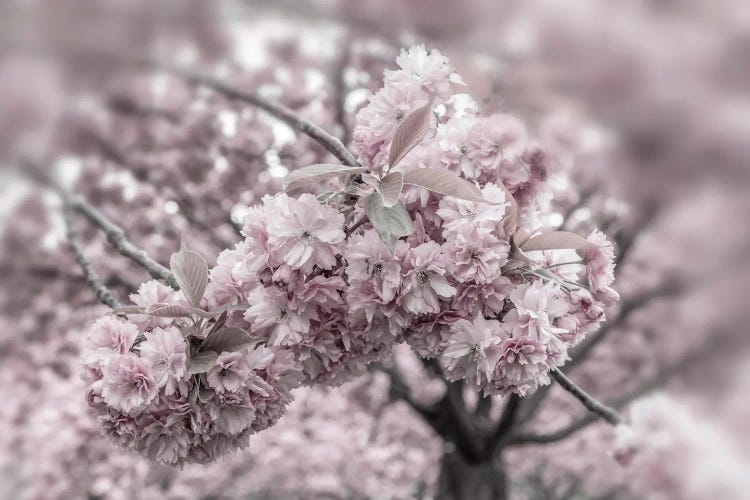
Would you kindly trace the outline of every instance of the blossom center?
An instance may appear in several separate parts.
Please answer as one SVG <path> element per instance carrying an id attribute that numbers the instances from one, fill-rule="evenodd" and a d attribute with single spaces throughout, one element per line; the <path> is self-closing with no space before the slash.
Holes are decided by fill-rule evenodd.
<path id="1" fill-rule="evenodd" d="M 473 344 L 469 346 L 469 356 L 470 356 L 472 360 L 476 361 L 480 358 L 481 350 L 480 346 L 477 344 Z"/>
<path id="2" fill-rule="evenodd" d="M 288 321 L 289 317 L 289 312 L 287 307 L 285 306 L 281 306 L 283 307 L 280 307 L 277 321 L 280 323 Z"/>

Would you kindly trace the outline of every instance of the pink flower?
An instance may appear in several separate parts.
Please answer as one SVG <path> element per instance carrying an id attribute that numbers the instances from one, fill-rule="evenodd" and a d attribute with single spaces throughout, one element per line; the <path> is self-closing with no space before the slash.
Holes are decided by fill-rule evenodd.
<path id="1" fill-rule="evenodd" d="M 112 316 L 104 316 L 95 322 L 89 334 L 89 348 L 96 357 L 106 356 L 116 354 L 125 354 L 129 352 L 139 332 L 137 327 L 133 324 Z"/>
<path id="2" fill-rule="evenodd" d="M 509 279 L 505 277 L 501 276 L 492 281 L 485 283 L 474 283 L 476 282 L 463 283 L 457 286 L 457 292 L 452 301 L 451 308 L 457 312 L 460 316 L 470 317 L 473 311 L 478 310 L 485 316 L 493 316 L 498 314 L 502 311 L 505 301 L 513 287 Z"/>
<path id="3" fill-rule="evenodd" d="M 137 293 L 131 294 L 129 299 L 136 305 L 145 308 L 158 303 L 171 303 L 175 301 L 177 294 L 174 290 L 158 280 L 150 280 L 141 284 L 138 289 Z"/>
<path id="4" fill-rule="evenodd" d="M 440 162 L 447 168 L 455 172 L 461 174 L 463 163 L 468 161 L 467 152 L 467 144 L 469 139 L 469 135 L 475 119 L 470 117 L 462 117 L 460 118 L 453 118 L 445 123 L 438 126 L 436 134 L 436 143 L 440 153 Z M 446 199 L 454 199 L 447 196 Z"/>
<path id="5" fill-rule="evenodd" d="M 106 404 L 126 414 L 137 414 L 147 407 L 156 397 L 158 393 L 158 387 L 149 362 L 131 353 L 113 356 L 106 365 L 103 373 L 102 394 Z"/>
<path id="6" fill-rule="evenodd" d="M 310 330 L 310 321 L 318 318 L 314 308 L 309 306 L 305 303 L 289 299 L 286 292 L 275 287 L 257 288 L 252 294 L 249 299 L 251 305 L 246 311 L 244 317 L 253 327 L 255 331 L 267 329 L 271 345 L 292 345 L 301 341 L 303 336 Z"/>
<path id="7" fill-rule="evenodd" d="M 209 386 L 219 393 L 230 392 L 235 392 L 244 386 L 246 380 L 250 374 L 250 368 L 245 357 L 245 354 L 241 352 L 223 352 L 218 357 L 211 369 L 207 372 L 206 377 Z"/>
<path id="8" fill-rule="evenodd" d="M 218 431 L 222 432 L 229 435 L 237 435 L 250 427 L 255 420 L 256 414 L 248 396 L 244 394 L 230 392 L 228 393 L 220 393 L 215 396 L 208 406 L 209 413 L 216 426 Z"/>
<path id="9" fill-rule="evenodd" d="M 273 387 L 264 380 L 258 373 L 264 370 L 273 369 L 280 369 L 275 365 L 276 361 L 276 357 L 271 349 L 261 346 L 254 349 L 250 349 L 245 356 L 245 362 L 250 372 L 245 382 L 245 387 L 251 392 L 259 394 L 265 397 L 269 397 L 273 392 Z M 282 372 L 292 368 L 292 366 L 286 366 Z M 283 351 L 290 354 L 289 351 Z M 289 361 L 290 365 L 293 362 Z"/>
<path id="10" fill-rule="evenodd" d="M 550 380 L 548 374 L 549 368 L 547 361 L 546 347 L 541 342 L 526 337 L 506 339 L 502 344 L 500 355 L 492 377 L 492 389 L 504 394 L 512 392 L 524 396 L 530 391 L 541 385 L 549 384 Z"/>
<path id="11" fill-rule="evenodd" d="M 479 118 L 470 133 L 468 143 L 468 156 L 471 162 L 465 162 L 463 173 L 468 179 L 494 182 L 501 181 L 510 186 L 518 185 L 528 180 L 531 172 L 521 161 L 526 145 L 527 136 L 524 124 L 516 118 L 505 114 L 496 114 L 485 118 Z"/>
<path id="12" fill-rule="evenodd" d="M 604 234 L 598 230 L 594 230 L 586 239 L 598 246 L 592 249 L 588 249 L 584 251 L 584 260 L 586 264 L 586 274 L 589 284 L 590 289 L 598 296 L 600 291 L 603 298 L 608 299 L 608 303 L 615 302 L 619 297 L 614 290 L 610 290 L 610 285 L 614 282 L 615 254 L 614 246 L 609 242 Z"/>
<path id="13" fill-rule="evenodd" d="M 191 446 L 190 437 L 184 423 L 184 416 L 176 413 L 169 413 L 161 415 L 146 425 L 144 430 L 145 438 L 143 444 L 146 456 L 159 463 L 175 465 L 188 456 Z"/>
<path id="14" fill-rule="evenodd" d="M 165 387 L 165 394 L 169 396 L 175 393 L 179 383 L 185 375 L 187 370 L 187 345 L 179 329 L 173 326 L 166 329 L 157 328 L 145 334 L 146 339 L 140 346 L 140 355 L 151 363 L 158 388 Z"/>
<path id="15" fill-rule="evenodd" d="M 430 100 L 427 92 L 419 86 L 398 86 L 393 85 L 385 87 L 370 97 L 367 105 L 357 113 L 357 124 L 353 132 L 353 142 L 363 164 L 371 166 L 374 171 L 381 171 L 385 162 L 386 147 L 393 138 L 396 129 L 403 119 L 411 112 L 425 105 Z"/>
<path id="16" fill-rule="evenodd" d="M 474 281 L 478 283 L 488 283 L 500 277 L 502 266 L 507 262 L 510 246 L 506 241 L 497 238 L 487 233 L 481 233 L 468 225 L 452 234 L 447 243 L 446 252 L 448 256 L 449 268 L 453 277 L 460 282 Z"/>
<path id="17" fill-rule="evenodd" d="M 569 304 L 557 296 L 559 291 L 556 285 L 550 282 L 535 281 L 531 284 L 520 284 L 511 293 L 510 297 L 515 308 L 507 313 L 504 320 L 512 330 L 513 337 L 521 337 L 526 336 L 545 343 L 552 337 L 569 332 L 552 324 L 554 320 L 566 314 L 569 309 Z"/>
<path id="18" fill-rule="evenodd" d="M 402 248 L 392 254 L 375 230 L 368 230 L 362 235 L 354 235 L 349 240 L 346 253 L 347 267 L 347 274 L 350 283 L 354 286 L 364 283 L 371 283 L 371 288 L 382 303 L 387 303 L 394 299 L 401 286 L 401 260 L 396 256 L 403 251 L 404 242 L 396 245 Z"/>
<path id="19" fill-rule="evenodd" d="M 257 255 L 268 255 L 268 236 L 267 223 L 269 219 L 268 214 L 273 212 L 286 200 L 282 197 L 272 197 L 267 195 L 263 197 L 262 204 L 258 206 L 248 208 L 243 220 L 242 234 L 244 235 L 248 250 Z"/>
<path id="20" fill-rule="evenodd" d="M 465 85 L 459 76 L 453 72 L 448 59 L 435 49 L 429 51 L 421 44 L 402 50 L 396 61 L 401 69 L 393 71 L 386 71 L 384 77 L 386 89 L 393 86 L 425 89 L 434 95 L 438 95 L 441 99 L 446 99 L 452 94 L 453 84 Z"/>
<path id="21" fill-rule="evenodd" d="M 285 263 L 295 269 L 300 269 L 309 274 L 316 265 L 323 269 L 331 269 L 336 263 L 336 256 L 342 252 L 345 235 L 343 229 L 344 217 L 338 210 L 322 206 L 315 196 L 307 193 L 295 199 L 283 194 L 277 195 L 276 200 L 279 204 L 279 209 L 268 218 L 269 244 Z"/>
<path id="22" fill-rule="evenodd" d="M 472 322 L 461 318 L 450 327 L 446 346 L 442 354 L 446 367 L 446 374 L 453 380 L 466 379 L 471 380 L 478 385 L 489 379 L 500 355 L 499 345 L 503 340 L 504 333 L 500 322 L 493 320 L 486 320 L 481 314 L 477 314 Z"/>
<path id="23" fill-rule="evenodd" d="M 437 243 L 431 241 L 410 249 L 409 262 L 411 269 L 405 277 L 406 287 L 402 302 L 406 309 L 415 314 L 438 313 L 440 309 L 439 298 L 451 298 L 456 292 L 456 288 L 449 283 L 446 277 L 446 257 L 441 248 Z"/>
<path id="24" fill-rule="evenodd" d="M 236 244 L 235 248 L 222 251 L 218 256 L 216 265 L 210 271 L 210 282 L 208 294 L 213 302 L 221 304 L 240 302 L 245 301 L 249 293 L 258 283 L 257 272 L 265 263 L 266 258 L 258 259 L 256 254 L 250 254 L 246 240 Z"/>
<path id="25" fill-rule="evenodd" d="M 322 310 L 326 311 L 330 311 L 342 304 L 343 300 L 341 295 L 347 284 L 339 276 L 327 277 L 320 275 L 308 281 L 299 281 L 295 284 L 292 292 L 297 302 L 304 304 L 308 307 L 318 307 Z"/>
<path id="26" fill-rule="evenodd" d="M 569 315 L 561 318 L 557 321 L 560 325 L 560 320 L 564 320 L 568 317 L 572 318 L 575 324 L 575 328 L 565 328 L 571 332 L 570 336 L 564 335 L 560 337 L 570 345 L 574 345 L 583 338 L 583 335 L 594 331 L 605 317 L 605 313 L 601 303 L 597 301 L 592 297 L 591 293 L 583 289 L 575 289 L 570 292 L 569 297 L 571 308 Z"/>
<path id="27" fill-rule="evenodd" d="M 134 449 L 141 444 L 144 434 L 140 416 L 135 417 L 124 414 L 111 408 L 109 408 L 99 416 L 99 420 L 101 423 L 105 436 L 114 443 L 125 448 Z"/>
<path id="28" fill-rule="evenodd" d="M 493 233 L 499 236 L 503 234 L 502 228 L 506 212 L 507 205 L 505 191 L 493 184 L 488 184 L 482 189 L 483 197 L 495 204 L 468 201 L 446 196 L 441 198 L 437 214 L 443 221 L 442 229 L 445 237 L 449 237 L 467 226 L 472 227 L 483 233 Z"/>
<path id="29" fill-rule="evenodd" d="M 137 293 L 133 294 L 129 297 L 134 304 L 145 309 L 154 304 L 161 303 L 175 303 L 178 299 L 178 293 L 163 283 L 157 280 L 149 280 L 140 285 Z M 136 324 L 141 330 L 145 330 L 161 326 L 166 327 L 171 323 L 171 318 L 161 318 L 144 315 L 136 315 L 129 315 L 129 320 Z"/>

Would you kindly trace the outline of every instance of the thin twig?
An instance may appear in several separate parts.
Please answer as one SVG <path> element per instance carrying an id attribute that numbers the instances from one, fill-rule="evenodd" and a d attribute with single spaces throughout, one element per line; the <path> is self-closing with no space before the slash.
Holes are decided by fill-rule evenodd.
<path id="1" fill-rule="evenodd" d="M 143 267 L 153 278 L 162 280 L 176 290 L 179 288 L 175 278 L 169 269 L 160 264 L 149 257 L 146 251 L 136 246 L 127 238 L 123 229 L 114 223 L 87 202 L 82 197 L 73 197 L 70 202 L 72 209 L 84 216 L 101 229 L 114 249 L 115 249 L 122 255 L 132 260 Z"/>
<path id="2" fill-rule="evenodd" d="M 59 41 L 55 46 L 40 46 L 32 44 L 11 44 L 20 49 L 57 53 L 61 53 L 69 57 L 79 57 L 105 61 L 110 64 L 114 61 L 132 65 L 153 71 L 162 71 L 180 78 L 189 83 L 208 88 L 230 99 L 252 104 L 286 123 L 294 129 L 307 135 L 331 153 L 347 166 L 360 166 L 359 162 L 340 140 L 313 123 L 303 118 L 286 106 L 268 99 L 256 93 L 234 87 L 212 76 L 202 74 L 168 62 L 116 51 L 109 51 Z"/>
<path id="3" fill-rule="evenodd" d="M 356 222 L 352 224 L 352 226 L 346 229 L 345 232 L 346 237 L 348 237 L 352 234 L 359 228 L 368 221 L 368 218 L 366 214 L 363 214 Z"/>
<path id="4" fill-rule="evenodd" d="M 726 335 L 712 336 L 705 344 L 691 350 L 674 362 L 640 384 L 632 390 L 608 402 L 608 406 L 616 409 L 620 409 L 635 400 L 661 387 L 689 367 L 693 366 L 697 362 L 718 354 L 723 349 L 716 349 L 715 345 L 721 345 L 722 340 L 732 339 Z M 519 434 L 512 436 L 508 443 L 510 445 L 541 444 L 551 443 L 565 439 L 598 420 L 598 416 L 590 414 L 576 420 L 557 431 L 547 434 Z M 731 348 L 731 344 L 726 344 L 724 348 Z"/>
<path id="5" fill-rule="evenodd" d="M 569 392 L 581 402 L 588 410 L 602 418 L 612 425 L 616 425 L 622 422 L 622 418 L 618 414 L 616 410 L 600 402 L 586 392 L 578 386 L 557 368 L 555 368 L 550 372 L 553 379 L 562 387 Z"/>
<path id="6" fill-rule="evenodd" d="M 582 192 L 577 202 L 571 205 L 562 215 L 562 221 L 558 228 L 560 230 L 564 229 L 567 225 L 570 220 L 571 216 L 579 209 L 586 205 L 596 191 L 597 190 L 593 189 L 586 190 Z"/>
<path id="7" fill-rule="evenodd" d="M 571 354 L 571 358 L 570 362 L 566 364 L 565 369 L 567 371 L 576 366 L 587 357 L 590 352 L 598 345 L 617 327 L 625 323 L 632 314 L 657 299 L 672 297 L 683 291 L 684 287 L 673 279 L 643 292 L 623 302 L 615 318 L 601 326 L 601 328 L 578 345 Z"/>
<path id="8" fill-rule="evenodd" d="M 348 89 L 346 83 L 346 71 L 351 55 L 351 40 L 347 35 L 340 45 L 342 47 L 341 52 L 334 65 L 332 81 L 333 85 L 336 122 L 341 128 L 342 138 L 342 142 L 345 146 L 349 141 L 349 130 L 346 121 L 346 98 L 348 93 Z"/>
<path id="9" fill-rule="evenodd" d="M 130 59 L 136 64 L 152 70 L 160 70 L 179 77 L 190 83 L 208 88 L 230 99 L 249 103 L 265 111 L 286 123 L 294 129 L 312 138 L 347 166 L 361 166 L 340 140 L 313 123 L 303 118 L 293 111 L 281 104 L 265 98 L 256 93 L 232 87 L 224 82 L 208 75 L 201 74 L 182 67 L 165 62 L 148 59 Z"/>
<path id="10" fill-rule="evenodd" d="M 134 261 L 146 270 L 153 278 L 162 280 L 176 290 L 180 289 L 175 278 L 169 269 L 150 258 L 146 252 L 132 243 L 126 236 L 124 230 L 91 205 L 83 197 L 75 196 L 69 192 L 49 175 L 33 163 L 25 162 L 26 172 L 52 189 L 62 198 L 64 206 L 82 215 L 102 230 L 113 248 L 117 250 L 120 254 Z"/>
<path id="11" fill-rule="evenodd" d="M 77 231 L 74 224 L 72 207 L 66 205 L 63 210 L 63 215 L 66 228 L 66 238 L 69 246 L 74 254 L 76 262 L 77 262 L 84 274 L 87 285 L 94 291 L 99 301 L 113 309 L 119 308 L 120 304 L 111 291 L 104 284 L 94 271 L 89 260 L 86 256 Z"/>
<path id="12" fill-rule="evenodd" d="M 618 327 L 624 324 L 631 315 L 656 299 L 671 297 L 686 290 L 678 283 L 671 280 L 633 297 L 625 301 L 615 317 L 600 327 L 598 331 L 592 334 L 573 349 L 571 353 L 571 359 L 561 370 L 567 372 L 587 359 L 593 349 L 606 339 L 608 335 Z M 524 402 L 520 419 L 521 424 L 530 420 L 538 410 L 549 393 L 552 386 L 548 385 L 539 388 L 533 395 Z"/>
<path id="13" fill-rule="evenodd" d="M 492 457 L 500 447 L 514 427 L 517 419 L 522 398 L 516 394 L 512 394 L 509 398 L 497 425 L 488 440 L 486 446 L 486 455 Z"/>
<path id="14" fill-rule="evenodd" d="M 689 352 L 672 364 L 661 370 L 652 377 L 647 379 L 632 390 L 608 402 L 609 407 L 620 409 L 635 400 L 657 389 L 665 384 L 675 376 L 698 361 L 709 353 L 716 354 L 716 350 L 708 350 L 705 345 Z M 525 434 L 521 433 L 514 436 L 509 440 L 508 445 L 545 444 L 560 441 L 571 436 L 599 419 L 597 415 L 589 414 L 576 420 L 559 430 L 546 434 Z M 712 345 L 721 339 L 712 338 L 710 342 Z"/>
<path id="15" fill-rule="evenodd" d="M 622 264 L 626 261 L 634 247 L 636 241 L 657 218 L 660 212 L 660 206 L 656 203 L 650 203 L 645 208 L 636 224 L 626 232 L 621 232 L 615 236 L 615 243 L 618 249 L 618 252 L 615 258 L 616 270 L 618 274 Z"/>

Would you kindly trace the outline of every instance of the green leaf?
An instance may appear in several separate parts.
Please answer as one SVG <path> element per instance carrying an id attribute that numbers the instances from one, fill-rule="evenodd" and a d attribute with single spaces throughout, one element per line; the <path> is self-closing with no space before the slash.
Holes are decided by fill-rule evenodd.
<path id="1" fill-rule="evenodd" d="M 349 175 L 363 172 L 367 169 L 363 167 L 352 167 L 339 164 L 316 164 L 291 171 L 284 179 L 284 189 L 287 191 L 292 191 L 317 182 L 342 175 Z"/>
<path id="2" fill-rule="evenodd" d="M 208 283 L 208 266 L 204 258 L 198 253 L 189 249 L 183 245 L 179 251 L 171 256 L 170 263 L 170 267 L 181 290 L 186 299 L 194 306 L 199 307 Z"/>
<path id="3" fill-rule="evenodd" d="M 408 114 L 399 125 L 394 135 L 389 152 L 389 167 L 393 168 L 415 147 L 421 142 L 428 132 L 432 118 L 432 99 L 428 104 Z"/>
<path id="4" fill-rule="evenodd" d="M 462 178 L 453 172 L 444 168 L 434 167 L 427 167 L 425 168 L 416 168 L 408 172 L 404 176 L 404 183 L 422 187 L 439 194 L 450 196 L 465 200 L 476 202 L 492 203 L 485 199 L 478 187 Z"/>
<path id="5" fill-rule="evenodd" d="M 246 331 L 237 327 L 223 327 L 209 334 L 205 341 L 201 344 L 200 351 L 206 350 L 218 352 L 228 352 L 238 351 L 257 342 L 259 339 L 253 337 Z"/>
<path id="6" fill-rule="evenodd" d="M 217 351 L 202 351 L 197 353 L 192 357 L 190 365 L 190 375 L 198 374 L 207 372 L 212 368 L 218 357 Z"/>
<path id="7" fill-rule="evenodd" d="M 385 207 L 391 207 L 398 203 L 400 195 L 402 191 L 404 183 L 403 175 L 399 172 L 390 172 L 380 183 L 378 191 L 381 195 L 383 199 L 383 203 Z"/>
<path id="8" fill-rule="evenodd" d="M 402 237 L 411 234 L 414 230 L 413 223 L 404 205 L 400 202 L 391 207 L 385 207 L 382 196 L 378 193 L 374 193 L 367 199 L 367 214 L 370 221 L 373 225 L 382 239 L 389 247 L 393 251 L 397 240 Z"/>
<path id="9" fill-rule="evenodd" d="M 194 310 L 180 305 L 161 303 L 151 305 L 143 311 L 143 313 L 154 317 L 191 317 Z"/>
<path id="10" fill-rule="evenodd" d="M 597 248 L 598 246 L 579 235 L 575 233 L 563 231 L 550 231 L 530 238 L 521 245 L 521 249 L 525 252 L 541 250 L 556 250 L 560 249 L 583 250 Z"/>

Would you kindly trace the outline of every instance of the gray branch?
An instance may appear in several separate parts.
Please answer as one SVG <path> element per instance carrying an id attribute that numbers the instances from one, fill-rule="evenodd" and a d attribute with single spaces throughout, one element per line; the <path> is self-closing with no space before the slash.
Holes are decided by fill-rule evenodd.
<path id="1" fill-rule="evenodd" d="M 586 360 L 593 349 L 598 345 L 615 329 L 624 324 L 631 315 L 636 311 L 657 299 L 671 297 L 685 290 L 678 283 L 674 282 L 666 282 L 624 301 L 620 309 L 615 317 L 601 326 L 599 330 L 593 333 L 571 351 L 571 360 L 561 369 L 567 373 L 574 367 Z M 524 401 L 520 421 L 522 423 L 526 422 L 532 418 L 546 398 L 552 386 L 548 385 L 538 388 L 536 392 Z"/>
<path id="2" fill-rule="evenodd" d="M 707 342 L 712 348 L 707 345 L 701 345 L 691 350 L 674 362 L 667 366 L 651 377 L 645 380 L 630 391 L 608 402 L 608 406 L 616 409 L 620 409 L 635 400 L 646 395 L 663 386 L 673 378 L 698 362 L 717 355 L 723 350 L 732 348 L 732 338 L 726 334 L 713 337 Z M 508 445 L 544 444 L 560 441 L 569 437 L 600 419 L 598 415 L 589 414 L 576 420 L 559 430 L 546 434 L 533 434 L 519 433 L 509 438 Z M 725 349 L 716 349 L 717 345 L 721 346 Z"/>
<path id="3" fill-rule="evenodd" d="M 119 308 L 120 304 L 111 291 L 104 284 L 94 271 L 89 260 L 86 256 L 73 220 L 73 209 L 69 206 L 64 206 L 63 213 L 66 229 L 66 237 L 68 244 L 74 255 L 77 262 L 84 274 L 87 285 L 93 290 L 99 301 L 113 309 Z"/>
<path id="4" fill-rule="evenodd" d="M 248 103 L 257 107 L 288 124 L 292 128 L 308 136 L 321 145 L 344 164 L 350 166 L 360 166 L 359 162 L 340 140 L 317 125 L 301 117 L 297 113 L 283 105 L 253 92 L 234 87 L 212 76 L 199 73 L 171 63 L 121 52 L 110 51 L 73 44 L 61 42 L 52 46 L 21 44 L 18 48 L 26 50 L 60 53 L 70 57 L 79 57 L 90 60 L 114 61 L 132 65 L 153 71 L 162 71 L 173 75 L 189 83 L 208 88 L 230 99 Z"/>
<path id="5" fill-rule="evenodd" d="M 190 83 L 208 88 L 230 99 L 248 103 L 254 105 L 286 123 L 294 129 L 312 138 L 347 166 L 361 166 L 340 140 L 313 123 L 306 120 L 290 109 L 281 104 L 265 98 L 257 93 L 243 90 L 233 87 L 220 80 L 208 75 L 201 74 L 169 63 L 147 59 L 132 59 L 136 64 L 153 70 L 164 71 L 179 77 Z"/>
<path id="6" fill-rule="evenodd" d="M 563 388 L 575 397 L 592 413 L 599 416 L 612 425 L 616 425 L 621 423 L 622 419 L 618 414 L 616 410 L 600 402 L 586 392 L 571 380 L 558 368 L 554 368 L 551 372 L 552 378 Z"/>
<path id="7" fill-rule="evenodd" d="M 82 196 L 75 196 L 58 183 L 46 172 L 31 162 L 24 162 L 26 172 L 52 189 L 62 198 L 64 206 L 73 211 L 82 215 L 102 230 L 113 248 L 117 250 L 120 254 L 134 261 L 146 270 L 153 278 L 162 280 L 176 290 L 180 289 L 174 277 L 169 269 L 150 258 L 146 252 L 132 243 L 126 236 L 124 230 L 91 205 Z"/>
<path id="8" fill-rule="evenodd" d="M 631 315 L 657 299 L 673 297 L 685 291 L 684 286 L 680 283 L 673 280 L 669 280 L 651 289 L 645 291 L 623 302 L 616 316 L 610 321 L 602 325 L 599 330 L 590 335 L 575 348 L 571 354 L 571 360 L 565 367 L 565 372 L 576 366 L 585 359 L 592 350 L 604 340 L 615 328 L 624 324 Z"/>
<path id="9" fill-rule="evenodd" d="M 132 260 L 144 268 L 153 278 L 162 280 L 176 290 L 180 289 L 171 271 L 149 257 L 146 251 L 136 246 L 127 238 L 123 229 L 110 220 L 81 197 L 71 197 L 69 203 L 72 209 L 85 217 L 101 229 L 104 233 L 112 247 L 122 255 Z"/>

